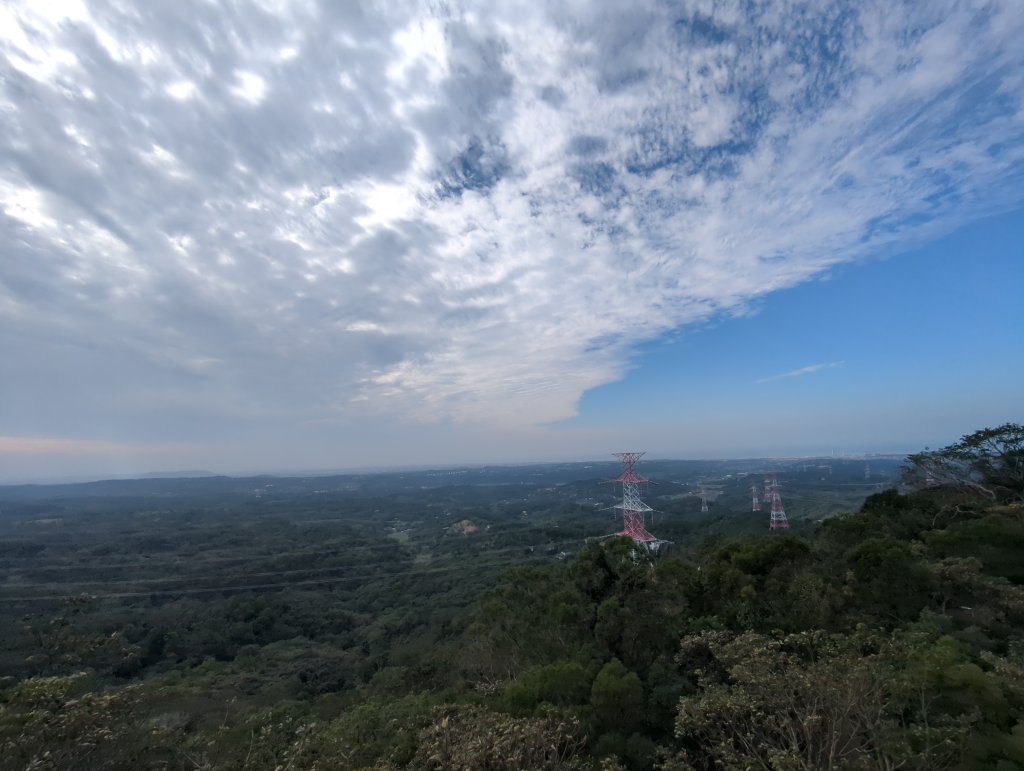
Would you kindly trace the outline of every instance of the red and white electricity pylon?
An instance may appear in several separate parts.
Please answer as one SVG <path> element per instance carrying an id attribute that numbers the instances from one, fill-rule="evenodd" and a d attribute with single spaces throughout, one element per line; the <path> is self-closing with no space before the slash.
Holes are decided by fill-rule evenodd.
<path id="1" fill-rule="evenodd" d="M 614 507 L 623 511 L 623 529 L 614 535 L 629 537 L 639 544 L 648 544 L 659 540 L 647 530 L 644 523 L 645 514 L 654 510 L 643 502 L 640 496 L 640 484 L 649 481 L 638 474 L 635 467 L 637 462 L 644 452 L 625 452 L 613 454 L 623 463 L 621 475 L 613 481 L 622 484 L 622 502 Z"/>
<path id="2" fill-rule="evenodd" d="M 769 526 L 771 530 L 782 529 L 789 529 L 789 524 L 782 503 L 779 485 L 777 478 L 773 476 L 772 480 L 770 524 Z"/>

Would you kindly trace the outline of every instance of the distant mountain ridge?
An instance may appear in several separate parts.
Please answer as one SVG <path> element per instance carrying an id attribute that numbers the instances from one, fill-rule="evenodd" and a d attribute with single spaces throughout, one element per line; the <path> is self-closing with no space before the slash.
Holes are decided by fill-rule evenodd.
<path id="1" fill-rule="evenodd" d="M 191 478 L 208 477 L 221 476 L 213 472 L 202 470 L 185 470 L 183 471 L 160 471 L 141 474 L 138 478 L 143 479 Z"/>

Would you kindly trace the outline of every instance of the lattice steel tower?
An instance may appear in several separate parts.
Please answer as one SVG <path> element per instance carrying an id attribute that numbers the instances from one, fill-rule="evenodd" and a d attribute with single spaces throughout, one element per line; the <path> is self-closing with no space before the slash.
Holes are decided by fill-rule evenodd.
<path id="1" fill-rule="evenodd" d="M 761 509 L 760 504 L 760 500 L 758 490 L 756 483 L 751 485 L 752 503 L 752 512 L 759 512 Z"/>
<path id="2" fill-rule="evenodd" d="M 777 478 L 773 477 L 771 487 L 771 497 L 770 530 L 789 528 L 788 520 L 784 511 L 779 490 L 779 485 Z"/>
<path id="3" fill-rule="evenodd" d="M 649 481 L 638 474 L 635 467 L 637 462 L 644 452 L 613 453 L 623 464 L 621 476 L 612 481 L 622 483 L 623 502 L 615 506 L 623 511 L 623 530 L 614 535 L 629 537 L 639 544 L 647 545 L 659 540 L 645 528 L 644 521 L 645 515 L 654 510 L 640 499 L 640 484 Z"/>

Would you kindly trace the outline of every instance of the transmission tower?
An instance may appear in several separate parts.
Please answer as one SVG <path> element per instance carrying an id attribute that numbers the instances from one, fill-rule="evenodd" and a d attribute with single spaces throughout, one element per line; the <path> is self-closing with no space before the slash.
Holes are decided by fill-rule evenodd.
<path id="1" fill-rule="evenodd" d="M 783 507 L 777 478 L 773 477 L 771 481 L 772 483 L 770 525 L 770 530 L 783 529 L 789 529 L 788 521 Z"/>
<path id="2" fill-rule="evenodd" d="M 701 512 L 706 514 L 709 510 L 707 496 L 707 494 L 702 484 L 699 489 L 699 492 L 701 500 Z"/>
<path id="3" fill-rule="evenodd" d="M 765 503 L 770 503 L 772 499 L 771 496 L 772 483 L 772 479 L 768 477 L 764 478 L 764 482 L 763 493 L 764 491 L 763 499 Z"/>
<path id="4" fill-rule="evenodd" d="M 752 503 L 752 511 L 757 512 L 761 510 L 758 489 L 756 483 L 751 485 Z"/>
<path id="5" fill-rule="evenodd" d="M 622 463 L 622 472 L 618 478 L 612 481 L 622 484 L 623 499 L 621 504 L 616 504 L 615 508 L 623 509 L 623 530 L 614 535 L 631 537 L 636 543 L 647 546 L 660 541 L 644 527 L 644 515 L 654 510 L 641 500 L 639 485 L 647 481 L 638 474 L 635 467 L 637 462 L 644 452 L 613 453 Z"/>

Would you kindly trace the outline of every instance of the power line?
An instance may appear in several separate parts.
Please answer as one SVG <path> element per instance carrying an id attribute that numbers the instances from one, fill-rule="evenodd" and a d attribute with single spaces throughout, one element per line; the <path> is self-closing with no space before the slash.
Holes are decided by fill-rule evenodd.
<path id="1" fill-rule="evenodd" d="M 210 522 L 190 520 L 187 524 L 189 528 L 183 532 L 180 528 L 181 520 L 189 516 L 186 512 L 174 512 L 155 518 L 142 519 L 135 521 L 151 527 L 144 532 L 134 529 L 121 529 L 99 534 L 100 538 L 90 539 L 91 543 L 101 542 L 107 534 L 112 537 L 135 536 L 146 537 L 170 532 L 177 534 L 196 534 L 212 529 L 235 530 L 239 525 L 249 530 L 256 526 L 264 526 L 269 522 L 297 527 L 305 525 L 330 523 L 347 524 L 369 528 L 380 526 L 382 522 L 407 521 L 409 517 L 422 511 L 399 513 L 391 512 L 369 517 L 353 517 L 343 515 L 297 520 L 289 518 L 286 512 L 272 513 L 233 512 L 229 511 L 204 512 L 203 517 L 215 519 Z M 13 532 L 16 528 L 8 524 L 2 537 L 8 542 L 32 543 L 47 538 L 55 538 L 81 533 L 93 534 L 91 528 L 96 526 L 98 522 L 86 521 L 89 513 L 73 513 L 67 516 L 61 516 L 55 512 L 55 518 L 62 520 L 61 529 L 26 534 Z M 456 508 L 457 512 L 448 516 L 470 516 L 480 508 L 460 509 Z M 127 514 L 117 513 L 111 525 L 123 524 Z M 503 514 L 510 517 L 516 516 L 511 505 Z M 31 519 L 17 525 L 17 529 L 31 526 Z M 233 517 L 240 521 L 225 521 L 229 517 Z M 161 532 L 160 526 L 167 528 Z"/>
<path id="2" fill-rule="evenodd" d="M 36 588 L 53 588 L 63 586 L 99 586 L 130 585 L 185 581 L 236 580 L 259 576 L 278 576 L 344 570 L 349 571 L 370 569 L 382 563 L 376 562 L 318 567 L 314 568 L 288 569 L 243 573 L 236 575 L 215 574 L 211 575 L 185 575 L 116 580 L 102 580 L 94 581 L 82 580 L 47 582 L 25 582 L 9 583 L 0 588 L 15 588 L 19 589 Z M 517 546 L 497 549 L 480 550 L 471 553 L 473 557 L 513 553 L 522 553 L 523 549 L 528 547 Z M 395 572 L 375 573 L 375 577 L 382 577 L 401 575 Z M 550 545 L 556 547 L 577 542 L 573 540 Z M 479 561 L 474 561 L 473 565 L 478 565 Z"/>
<path id="3" fill-rule="evenodd" d="M 153 590 L 133 592 L 111 592 L 95 594 L 88 593 L 18 597 L 0 597 L 0 602 L 18 602 L 61 601 L 85 594 L 96 600 L 140 598 L 148 598 L 159 595 L 189 596 L 238 591 L 260 591 L 308 586 L 333 584 L 345 581 L 359 581 L 361 577 L 344 576 L 332 578 L 258 584 L 247 584 L 196 589 L 179 589 Z M 460 572 L 466 570 L 464 565 L 442 568 L 438 568 L 415 571 L 410 574 L 389 574 L 375 578 L 416 576 Z M 474 563 L 474 568 L 503 567 L 518 565 L 526 566 L 532 563 L 512 559 L 487 563 Z"/>
<path id="4" fill-rule="evenodd" d="M 205 563 L 250 561 L 254 558 L 275 559 L 289 557 L 304 557 L 320 555 L 366 551 L 387 551 L 403 547 L 400 543 L 370 545 L 354 547 L 341 545 L 327 549 L 303 550 L 252 555 L 213 557 L 194 556 L 162 561 L 152 560 L 98 564 L 64 564 L 52 565 L 40 564 L 26 565 L 22 567 L 11 565 L 7 569 L 36 571 L 45 570 L 86 570 L 115 569 L 133 567 L 143 567 L 180 566 Z"/>
<path id="5" fill-rule="evenodd" d="M 354 552 L 387 551 L 404 548 L 414 549 L 418 545 L 424 545 L 423 541 L 406 544 L 394 541 L 387 543 L 369 544 L 358 546 L 349 546 L 341 545 L 327 549 L 299 550 L 269 554 L 213 557 L 194 556 L 162 561 L 149 560 L 126 563 L 88 564 L 53 564 L 49 565 L 37 563 L 25 566 L 10 564 L 4 566 L 8 571 L 27 570 L 35 571 L 48 570 L 82 570 L 115 569 L 129 567 L 144 567 L 177 566 L 188 564 L 242 561 L 249 561 L 255 558 L 273 559 L 298 556 L 303 557 L 344 552 L 349 555 Z M 492 535 L 509 535 L 520 536 L 536 532 L 560 529 L 542 525 L 531 525 L 523 527 L 501 531 Z M 528 548 L 534 544 L 523 544 L 523 548 Z M 26 561 L 30 561 L 33 557 L 22 557 Z M 75 543 L 67 545 L 73 547 Z"/>

